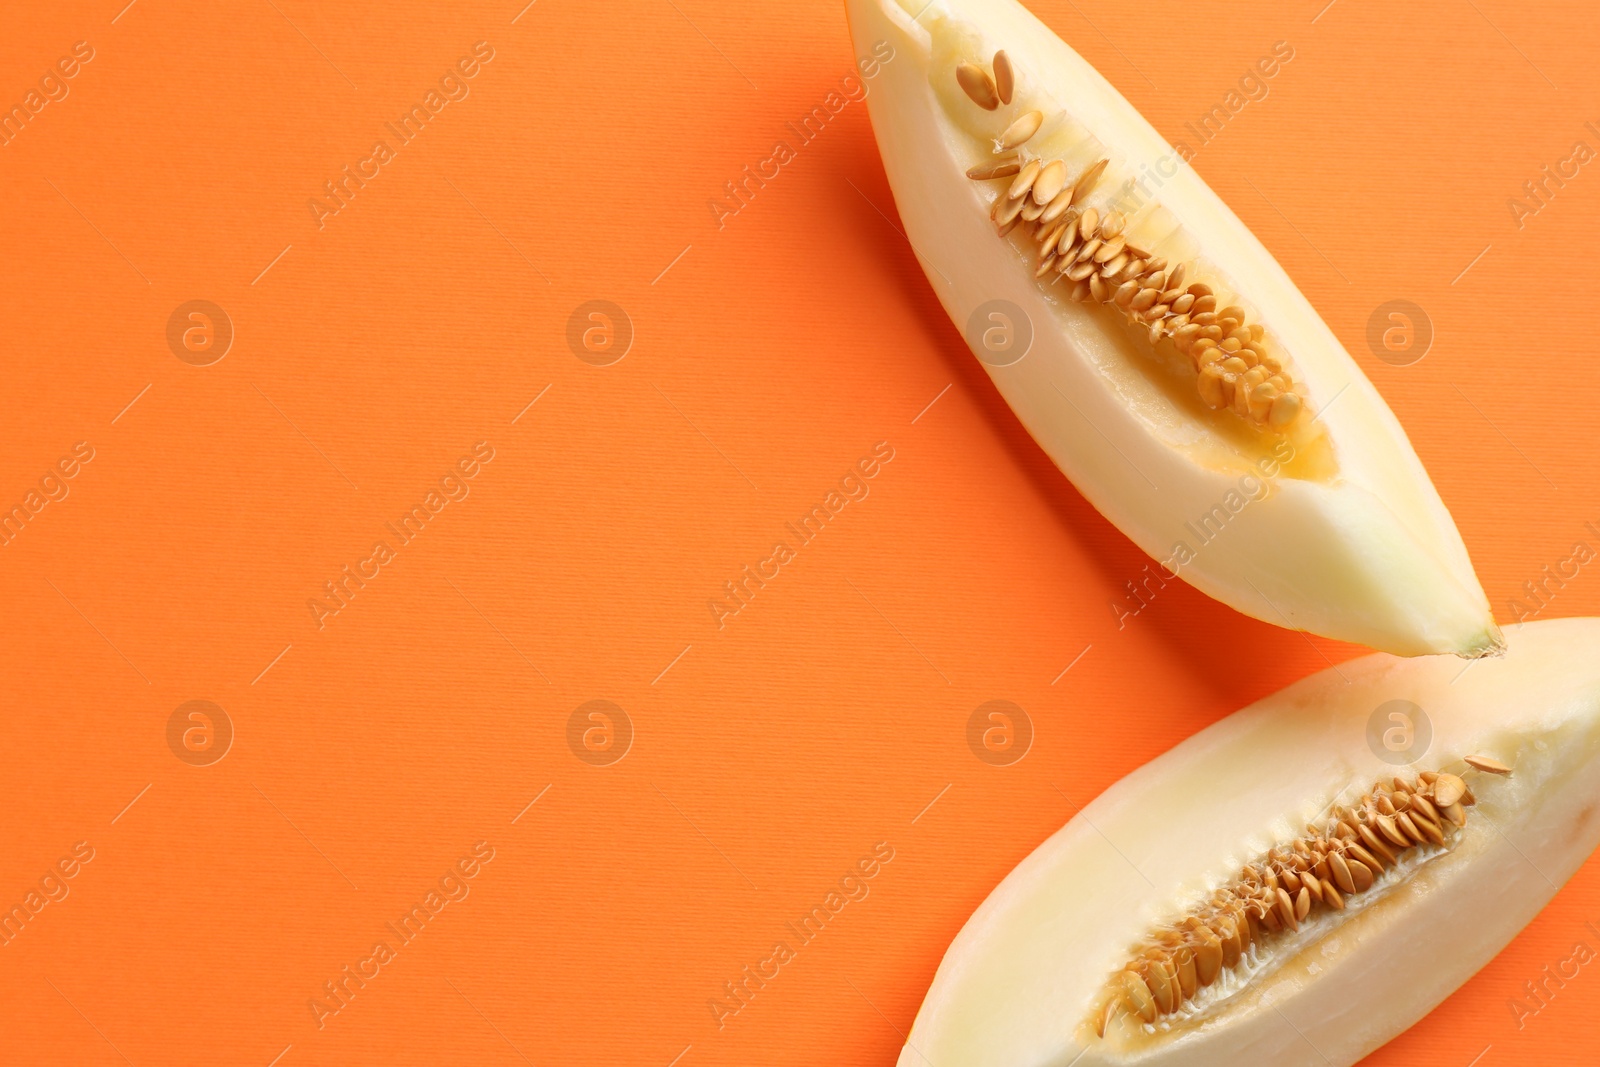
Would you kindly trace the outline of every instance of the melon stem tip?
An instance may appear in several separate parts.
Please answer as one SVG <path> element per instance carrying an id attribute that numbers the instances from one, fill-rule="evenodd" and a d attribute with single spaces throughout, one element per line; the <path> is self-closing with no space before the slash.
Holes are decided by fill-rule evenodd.
<path id="1" fill-rule="evenodd" d="M 1492 623 L 1479 640 L 1456 654 L 1461 658 L 1471 660 L 1502 657 L 1506 654 L 1507 646 L 1504 635 L 1498 625 Z"/>

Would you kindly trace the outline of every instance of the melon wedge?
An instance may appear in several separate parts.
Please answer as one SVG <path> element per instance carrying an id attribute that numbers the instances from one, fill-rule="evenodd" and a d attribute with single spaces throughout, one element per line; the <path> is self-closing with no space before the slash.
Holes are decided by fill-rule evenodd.
<path id="1" fill-rule="evenodd" d="M 900 1067 L 1130 1067 L 1347 1067 L 1411 1025 L 1482 967 L 1535 915 L 1600 842 L 1600 618 L 1535 622 L 1510 629 L 1508 654 L 1463 668 L 1456 660 L 1373 655 L 1311 677 L 1217 723 L 1113 785 L 1011 872 L 962 928 L 940 965 L 899 1061 Z M 1406 744 L 1419 749 L 1412 764 L 1393 763 Z"/>
<path id="2" fill-rule="evenodd" d="M 1457 529 L 1390 409 L 1273 257 L 1131 105 L 1078 55 L 1014 0 L 846 0 L 851 32 L 864 63 L 888 53 L 867 97 L 872 123 L 905 231 L 936 294 L 1028 431 L 1091 503 L 1143 550 L 1198 589 L 1257 619 L 1399 654 L 1493 655 L 1501 638 Z"/>

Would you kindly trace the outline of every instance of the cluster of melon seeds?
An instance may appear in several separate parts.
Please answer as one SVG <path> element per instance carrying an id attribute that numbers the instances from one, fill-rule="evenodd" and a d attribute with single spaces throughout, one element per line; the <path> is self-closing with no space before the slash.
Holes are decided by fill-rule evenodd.
<path id="1" fill-rule="evenodd" d="M 1397 777 L 1379 782 L 1352 806 L 1335 806 L 1322 829 L 1307 825 L 1306 835 L 1260 856 L 1181 919 L 1155 930 L 1135 948 L 1126 967 L 1112 978 L 1093 1020 L 1100 1037 L 1118 1015 L 1134 1016 L 1148 1025 L 1179 1011 L 1224 973 L 1270 950 L 1272 937 L 1286 931 L 1295 932 L 1318 910 L 1344 911 L 1347 900 L 1368 891 L 1382 874 L 1417 849 L 1445 850 L 1466 822 L 1466 808 L 1477 801 L 1464 779 L 1452 773 L 1422 772 L 1414 782 Z M 1468 756 L 1465 761 L 1469 768 L 1505 776 L 1510 768 L 1488 757 Z"/>
<path id="2" fill-rule="evenodd" d="M 981 181 L 1006 180 L 990 214 L 1002 237 L 1020 225 L 1038 246 L 1036 278 L 1071 284 L 1072 299 L 1110 308 L 1147 333 L 1152 346 L 1166 338 L 1192 363 L 1201 400 L 1212 410 L 1229 410 L 1259 427 L 1282 431 L 1295 422 L 1305 403 L 1281 357 L 1270 352 L 1263 325 L 1249 322 L 1243 307 L 1220 306 L 1212 287 L 1198 281 L 1183 284 L 1192 265 L 1171 264 L 1127 241 L 1125 215 L 1111 209 L 1104 214 L 1082 204 L 1109 164 L 1104 158 L 1073 177 L 1065 161 L 1038 158 L 1025 145 L 1044 124 L 1043 113 L 1031 109 L 1018 116 L 996 139 L 996 158 L 969 169 L 967 177 Z M 993 56 L 993 75 L 975 63 L 959 64 L 956 79 L 969 98 L 988 111 L 1010 103 L 1015 75 L 1003 50 Z"/>

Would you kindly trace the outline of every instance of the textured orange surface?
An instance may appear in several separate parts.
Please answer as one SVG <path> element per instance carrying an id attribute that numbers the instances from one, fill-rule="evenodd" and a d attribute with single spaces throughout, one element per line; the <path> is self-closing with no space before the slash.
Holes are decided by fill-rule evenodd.
<path id="1" fill-rule="evenodd" d="M 934 300 L 895 222 L 839 5 L 678 0 L 316 4 L 305 0 L 33 0 L 0 14 L 0 103 L 21 105 L 0 144 L 6 254 L 0 258 L 0 504 L 31 516 L 2 545 L 0 905 L 38 908 L 0 943 L 0 1062 L 26 1064 L 890 1064 L 950 937 L 1004 873 L 1091 797 L 1141 762 L 1242 704 L 1358 651 L 1250 621 L 1176 583 L 1129 600 L 1149 561 L 1083 502 L 1020 429 Z M 1600 613 L 1600 574 L 1574 559 L 1577 542 L 1599 547 L 1590 282 L 1600 221 L 1597 17 L 1590 4 L 1155 3 L 1135 28 L 1106 0 L 1039 0 L 1036 9 L 1171 137 L 1281 260 L 1396 409 L 1459 523 L 1501 618 Z M 1372 1064 L 1593 1064 L 1600 974 L 1566 962 L 1599 939 L 1600 861 L 1593 861 L 1504 955 Z M 1024 710 L 1032 747 L 1008 767 L 982 762 L 968 745 L 968 719 L 992 699 Z M 1367 339 L 1373 311 L 1396 299 L 1424 309 L 1432 346 L 1381 359 Z M 1254 101 L 1228 95 L 1280 40 L 1294 51 Z M 751 967 L 771 975 L 737 1012 L 707 1006 Z M 1508 205 L 1547 164 L 1570 176 L 1522 213 Z M 807 541 L 789 528 L 836 492 L 837 515 Z M 838 911 L 806 941 L 789 924 L 831 903 Z M 1229 116 L 1202 145 L 1185 128 L 1221 105 Z M 739 580 L 755 593 L 735 614 L 709 606 Z M 775 176 L 726 200 L 748 165 Z M 830 121 L 799 136 L 799 118 L 822 105 Z M 1513 1009 L 1535 979 L 1554 995 Z"/>

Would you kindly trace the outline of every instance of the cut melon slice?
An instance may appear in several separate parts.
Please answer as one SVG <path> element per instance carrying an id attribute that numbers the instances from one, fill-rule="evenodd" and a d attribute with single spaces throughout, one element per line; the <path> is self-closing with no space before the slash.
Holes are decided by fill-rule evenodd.
<path id="1" fill-rule="evenodd" d="M 894 60 L 880 64 L 868 100 L 872 122 L 905 231 L 938 297 L 1029 432 L 1095 507 L 1166 568 L 1208 594 L 1258 619 L 1403 655 L 1449 652 L 1471 657 L 1500 651 L 1500 635 L 1456 527 L 1390 409 L 1271 255 L 1131 105 L 1080 57 L 1014 0 L 846 0 L 852 35 L 863 56 L 892 47 Z"/>
<path id="2" fill-rule="evenodd" d="M 906 1043 L 899 1067 L 1132 1067 L 1347 1067 L 1414 1023 L 1492 958 L 1545 904 L 1600 843 L 1600 619 L 1572 619 L 1511 627 L 1507 656 L 1464 667 L 1450 659 L 1373 655 L 1321 673 L 1222 720 L 1115 784 L 1022 862 L 981 905 L 947 952 Z"/>

